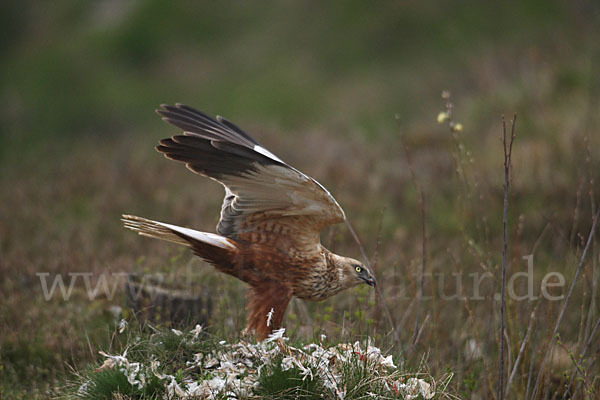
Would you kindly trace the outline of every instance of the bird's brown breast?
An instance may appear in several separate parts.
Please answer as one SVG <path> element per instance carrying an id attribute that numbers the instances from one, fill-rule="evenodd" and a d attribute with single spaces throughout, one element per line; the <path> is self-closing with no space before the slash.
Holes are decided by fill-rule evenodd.
<path id="1" fill-rule="evenodd" d="M 290 289 L 293 296 L 303 299 L 317 301 L 324 300 L 340 291 L 339 272 L 327 257 L 328 251 L 320 246 L 312 251 L 299 250 L 290 245 L 283 250 L 270 245 L 253 243 L 242 245 L 232 265 L 217 265 L 217 269 L 234 276 L 254 287 L 258 287 L 275 282 Z"/>

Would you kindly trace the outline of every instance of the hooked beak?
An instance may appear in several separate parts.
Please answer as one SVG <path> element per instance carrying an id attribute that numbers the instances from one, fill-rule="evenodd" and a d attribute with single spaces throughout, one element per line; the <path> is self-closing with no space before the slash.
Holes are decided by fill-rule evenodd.
<path id="1" fill-rule="evenodd" d="M 375 287 L 376 285 L 376 280 L 372 277 L 368 277 L 370 278 L 365 279 L 365 283 L 372 287 Z"/>

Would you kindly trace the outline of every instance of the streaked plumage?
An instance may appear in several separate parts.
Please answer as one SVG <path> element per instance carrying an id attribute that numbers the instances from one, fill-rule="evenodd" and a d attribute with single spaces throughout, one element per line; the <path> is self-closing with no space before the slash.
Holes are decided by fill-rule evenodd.
<path id="1" fill-rule="evenodd" d="M 169 241 L 190 247 L 194 253 L 212 264 L 220 271 L 233 276 L 249 284 L 248 322 L 247 331 L 254 332 L 259 339 L 264 339 L 272 330 L 280 327 L 287 306 L 292 296 L 307 300 L 319 301 L 360 283 L 375 284 L 375 280 L 364 266 L 356 260 L 333 254 L 321 245 L 319 233 L 326 226 L 345 221 L 345 214 L 334 198 L 321 184 L 282 161 L 234 124 L 221 117 L 213 118 L 188 106 L 178 104 L 174 106 L 164 105 L 157 111 L 165 121 L 182 129 L 184 134 L 161 140 L 156 149 L 170 159 L 183 162 L 191 171 L 215 180 L 224 185 L 226 193 L 216 234 L 208 233 L 128 215 L 122 216 L 125 226 L 143 235 Z M 272 316 L 268 322 L 267 316 L 272 309 Z"/>

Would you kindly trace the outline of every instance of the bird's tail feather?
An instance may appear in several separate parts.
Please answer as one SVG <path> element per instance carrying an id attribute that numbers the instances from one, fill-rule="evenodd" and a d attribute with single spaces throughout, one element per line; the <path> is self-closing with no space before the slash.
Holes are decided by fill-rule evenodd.
<path id="1" fill-rule="evenodd" d="M 238 247 L 232 240 L 216 234 L 198 231 L 178 226 L 155 221 L 131 215 L 122 215 L 122 220 L 126 228 L 131 229 L 141 235 L 163 240 L 193 248 L 195 251 L 199 243 L 226 250 L 234 250 Z"/>

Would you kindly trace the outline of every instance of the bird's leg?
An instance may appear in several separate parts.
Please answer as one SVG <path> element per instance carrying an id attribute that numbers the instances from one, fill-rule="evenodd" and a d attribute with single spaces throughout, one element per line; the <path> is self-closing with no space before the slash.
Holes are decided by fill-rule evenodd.
<path id="1" fill-rule="evenodd" d="M 264 340 L 275 330 L 280 328 L 288 304 L 291 298 L 291 291 L 282 282 L 268 281 L 264 281 L 252 286 L 249 295 L 249 300 L 247 308 L 249 310 L 247 332 L 253 332 L 258 340 Z"/>

